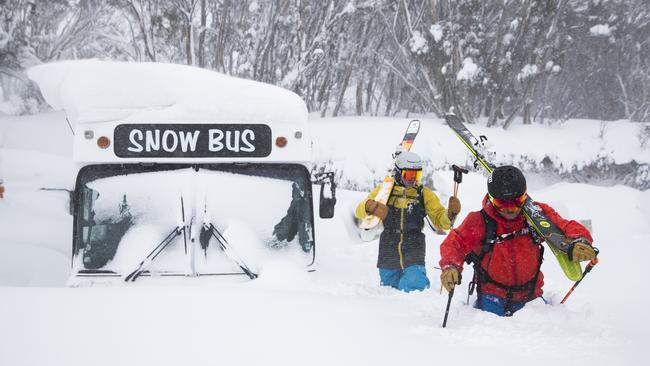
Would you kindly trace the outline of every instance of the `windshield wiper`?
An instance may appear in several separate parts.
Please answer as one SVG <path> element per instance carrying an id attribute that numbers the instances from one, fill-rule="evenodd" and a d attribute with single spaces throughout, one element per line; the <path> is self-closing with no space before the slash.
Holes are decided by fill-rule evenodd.
<path id="1" fill-rule="evenodd" d="M 183 232 L 185 253 L 187 254 L 187 229 L 185 221 L 184 205 L 183 197 L 181 195 L 181 212 L 182 226 L 176 226 L 139 264 L 138 267 L 127 276 L 124 281 L 127 282 L 129 281 L 134 282 L 139 276 L 145 272 L 145 268 L 150 265 L 153 260 L 177 237 Z"/>
<path id="2" fill-rule="evenodd" d="M 145 272 L 145 267 L 147 267 L 176 237 L 185 232 L 185 227 L 177 226 L 146 256 L 144 260 L 141 261 L 137 269 L 133 271 L 125 278 L 125 282 L 131 281 L 134 282 L 141 274 Z"/>
<path id="3" fill-rule="evenodd" d="M 211 223 L 204 223 L 202 230 L 209 234 L 210 236 L 214 237 L 219 244 L 221 248 L 228 257 L 239 266 L 242 270 L 250 279 L 254 279 L 258 277 L 258 275 L 252 271 L 250 269 L 238 255 L 231 246 L 219 230 Z M 201 239 L 205 238 L 205 236 L 201 234 Z M 207 239 L 209 240 L 209 236 Z"/>

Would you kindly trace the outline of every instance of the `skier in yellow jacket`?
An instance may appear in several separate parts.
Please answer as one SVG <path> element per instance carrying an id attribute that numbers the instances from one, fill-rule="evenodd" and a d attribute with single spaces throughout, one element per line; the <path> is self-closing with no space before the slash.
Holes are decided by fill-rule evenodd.
<path id="1" fill-rule="evenodd" d="M 422 162 L 420 157 L 412 152 L 403 152 L 395 159 L 395 184 L 386 206 L 374 200 L 379 190 L 379 185 L 357 206 L 355 213 L 358 219 L 362 219 L 371 214 L 381 218 L 385 227 L 380 237 L 377 266 L 379 270 L 381 285 L 390 286 L 408 292 L 415 290 L 423 290 L 429 287 L 430 283 L 426 275 L 425 262 L 425 236 L 423 231 L 425 215 L 429 217 L 435 227 L 446 230 L 451 228 L 450 218 L 460 213 L 460 201 L 455 197 L 450 197 L 448 210 L 443 206 L 435 193 L 421 184 L 422 172 Z"/>

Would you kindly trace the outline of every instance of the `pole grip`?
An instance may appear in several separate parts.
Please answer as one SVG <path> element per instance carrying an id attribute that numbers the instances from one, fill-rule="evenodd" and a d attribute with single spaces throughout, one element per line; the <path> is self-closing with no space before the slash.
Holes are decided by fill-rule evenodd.
<path id="1" fill-rule="evenodd" d="M 457 183 L 462 183 L 462 175 L 468 173 L 468 170 L 460 167 L 454 164 L 453 163 L 452 168 L 454 172 L 454 181 Z"/>

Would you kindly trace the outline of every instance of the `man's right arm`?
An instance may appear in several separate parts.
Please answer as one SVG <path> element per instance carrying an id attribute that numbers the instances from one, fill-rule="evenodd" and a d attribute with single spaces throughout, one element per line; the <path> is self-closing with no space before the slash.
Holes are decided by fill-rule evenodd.
<path id="1" fill-rule="evenodd" d="M 359 219 L 361 220 L 365 218 L 368 214 L 366 211 L 366 205 L 367 201 L 368 201 L 375 198 L 381 186 L 382 185 L 379 185 L 373 189 L 368 196 L 357 205 L 355 212 L 355 216 Z"/>
<path id="2" fill-rule="evenodd" d="M 445 267 L 452 266 L 456 267 L 460 271 L 462 271 L 465 257 L 483 240 L 484 232 L 485 231 L 482 216 L 479 212 L 470 212 L 459 227 L 452 230 L 441 244 L 440 249 L 441 258 L 439 262 L 440 268 L 444 269 Z"/>
<path id="3" fill-rule="evenodd" d="M 460 273 L 462 272 L 464 259 L 483 239 L 485 229 L 481 214 L 477 212 L 471 212 L 457 229 L 452 230 L 440 246 L 441 258 L 439 262 L 441 270 L 441 275 L 440 277 L 442 286 L 449 292 L 453 290 L 457 284 L 460 284 Z"/>

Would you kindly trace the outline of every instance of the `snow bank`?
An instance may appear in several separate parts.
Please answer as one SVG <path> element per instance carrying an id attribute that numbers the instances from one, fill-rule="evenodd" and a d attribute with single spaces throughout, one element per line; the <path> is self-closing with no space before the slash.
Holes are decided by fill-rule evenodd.
<path id="1" fill-rule="evenodd" d="M 605 187 L 566 183 L 530 189 L 533 198 L 550 203 L 565 217 L 592 220 L 596 244 L 601 250 L 601 261 L 563 307 L 557 304 L 570 285 L 549 253 L 543 265 L 545 295 L 551 306 L 537 300 L 507 320 L 467 306 L 467 278 L 454 296 L 447 329 L 440 328 L 447 296 L 439 293 L 438 271 L 434 268 L 439 258 L 438 246 L 444 237 L 425 230 L 427 243 L 426 263 L 433 288 L 421 293 L 406 294 L 379 286 L 376 265 L 377 242 L 360 244 L 343 228 L 351 222 L 351 209 L 366 193 L 338 190 L 336 214 L 332 220 L 316 220 L 317 272 L 307 274 L 290 261 L 272 261 L 260 269 L 260 279 L 233 284 L 220 278 L 205 283 L 182 278 L 173 286 L 167 277 L 149 287 L 145 281 L 111 288 L 39 288 L 63 285 L 70 267 L 71 218 L 65 210 L 65 192 L 39 191 L 39 186 L 61 182 L 72 184 L 70 173 L 59 168 L 62 159 L 72 159 L 54 146 L 51 151 L 32 140 L 36 129 L 46 136 L 53 136 L 64 116 L 57 113 L 40 116 L 42 123 L 30 123 L 26 117 L 0 121 L 9 149 L 3 151 L 8 198 L 0 202 L 0 359 L 1 365 L 87 365 L 90 359 L 94 365 L 142 364 L 171 365 L 183 364 L 330 365 L 334 364 L 391 365 L 403 363 L 406 357 L 414 363 L 436 362 L 457 364 L 498 363 L 504 366 L 527 365 L 636 365 L 649 357 L 645 339 L 650 322 L 646 307 L 648 303 L 646 260 L 642 254 L 650 237 L 650 191 L 643 192 L 623 186 Z M 319 156 L 324 159 L 335 157 L 330 164 L 345 168 L 347 179 L 363 180 L 384 172 L 408 120 L 373 118 L 315 120 Z M 439 120 L 425 120 L 413 150 L 429 157 L 430 167 L 467 158 L 465 149 Z M 465 176 L 459 192 L 463 203 L 462 221 L 467 212 L 478 209 L 485 190 L 485 177 L 472 171 Z M 432 176 L 444 202 L 452 190 L 451 171 L 438 169 Z M 504 148 L 532 156 L 545 147 L 536 138 L 521 146 L 511 138 Z M 230 219 L 223 231 L 234 244 L 254 230 Z M 557 146 L 563 146 L 573 131 L 570 123 L 539 134 L 543 137 L 563 136 Z M 560 149 L 556 150 L 567 161 L 583 159 L 591 154 Z M 606 129 L 603 144 L 618 152 L 619 146 Z M 474 127 L 494 140 L 506 131 Z M 596 122 L 584 144 L 598 141 L 599 128 Z M 514 127 L 516 137 L 535 126 Z M 630 157 L 636 147 L 626 146 Z M 638 147 L 638 157 L 645 153 Z"/>
<path id="2" fill-rule="evenodd" d="M 493 154 L 493 161 L 497 164 L 514 164 L 529 172 L 549 173 L 565 179 L 576 181 L 602 183 L 608 178 L 607 185 L 624 184 L 642 188 L 650 186 L 650 171 L 646 168 L 650 161 L 650 146 L 643 146 L 639 138 L 639 130 L 644 124 L 621 121 L 603 122 L 588 120 L 572 120 L 563 124 L 550 126 L 540 124 L 524 125 L 514 125 L 508 130 L 489 128 L 482 124 L 468 125 L 469 129 L 477 136 L 483 135 L 488 138 L 487 147 Z M 316 166 L 337 170 L 341 186 L 353 189 L 370 190 L 385 174 L 391 167 L 391 156 L 402 137 L 410 119 L 388 118 L 374 118 L 370 124 L 362 117 L 311 119 Z M 426 162 L 426 174 L 430 180 L 432 171 L 449 168 L 453 164 L 473 167 L 473 157 L 441 119 L 422 118 L 421 130 L 411 150 L 422 156 Z M 616 171 L 602 173 L 609 165 L 628 165 L 619 178 Z M 629 175 L 629 182 L 623 176 Z"/>
<path id="3" fill-rule="evenodd" d="M 306 120 L 306 108 L 301 98 L 288 90 L 262 83 L 230 77 L 213 71 L 174 64 L 109 62 L 94 60 L 67 61 L 36 66 L 28 70 L 29 77 L 37 82 L 46 101 L 55 109 L 64 109 L 73 123 L 131 119 L 143 122 L 152 120 L 158 122 L 186 120 L 199 122 L 219 120 L 237 122 L 264 122 L 269 120 L 294 123 Z"/>

